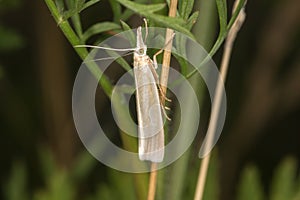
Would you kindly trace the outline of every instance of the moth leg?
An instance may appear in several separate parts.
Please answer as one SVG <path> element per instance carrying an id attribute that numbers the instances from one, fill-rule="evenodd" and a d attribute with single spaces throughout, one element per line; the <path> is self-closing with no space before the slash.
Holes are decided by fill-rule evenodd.
<path id="1" fill-rule="evenodd" d="M 153 62 L 152 60 L 154 67 L 154 69 L 157 69 L 158 67 L 157 61 L 156 57 L 160 54 L 162 53 L 166 46 L 170 44 L 170 43 L 173 39 L 175 35 L 175 33 L 173 33 L 171 37 L 166 43 L 164 46 L 164 47 L 154 54 L 153 58 Z M 162 89 L 160 84 L 158 84 L 158 85 L 159 91 L 164 100 L 165 100 L 169 102 L 171 102 L 171 99 L 168 99 L 164 93 Z M 156 71 L 151 68 L 153 67 L 150 67 L 153 74 L 157 82 L 158 83 L 159 83 L 158 75 L 157 75 Z"/>
<path id="2" fill-rule="evenodd" d="M 157 84 L 159 92 L 161 97 L 163 97 L 163 99 L 169 102 L 171 102 L 171 99 L 167 98 L 162 89 L 160 83 L 159 85 L 159 80 L 157 72 L 155 71 L 155 67 L 152 66 L 155 65 L 151 59 L 149 59 L 150 65 L 149 63 L 150 69 L 151 71 Z"/>
<path id="3" fill-rule="evenodd" d="M 173 33 L 170 39 L 165 43 L 164 47 L 154 54 L 153 59 L 155 69 L 159 68 L 158 67 L 157 61 L 156 57 L 163 52 L 163 51 L 166 47 L 167 46 L 170 44 L 173 39 L 175 35 L 175 33 Z"/>
<path id="4" fill-rule="evenodd" d="M 169 102 L 172 102 L 172 100 L 168 98 L 167 98 L 162 89 L 160 85 L 158 85 L 158 89 L 160 94 L 163 99 Z"/>
<path id="5" fill-rule="evenodd" d="M 157 69 L 158 67 L 157 61 L 156 57 L 163 52 L 163 49 L 161 49 L 153 55 L 153 60 L 154 68 Z"/>
<path id="6" fill-rule="evenodd" d="M 171 110 L 169 107 L 165 106 L 164 105 L 165 110 Z"/>
<path id="7" fill-rule="evenodd" d="M 172 121 L 171 120 L 170 116 L 169 118 L 166 112 L 166 109 L 162 104 L 161 102 L 162 111 L 164 115 L 168 121 Z M 168 110 L 170 109 L 169 107 Z"/>

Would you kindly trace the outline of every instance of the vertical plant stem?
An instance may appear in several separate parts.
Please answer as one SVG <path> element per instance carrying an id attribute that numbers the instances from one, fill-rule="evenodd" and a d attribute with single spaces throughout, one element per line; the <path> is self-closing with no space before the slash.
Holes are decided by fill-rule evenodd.
<path id="1" fill-rule="evenodd" d="M 68 21 L 63 19 L 63 18 L 59 12 L 55 3 L 53 0 L 44 0 L 54 19 L 65 36 L 68 40 L 72 46 L 80 45 L 82 42 L 76 34 L 70 25 Z M 110 81 L 108 77 L 102 72 L 95 62 L 88 62 L 87 66 L 91 72 L 96 78 L 101 76 L 99 83 L 108 97 L 110 98 L 112 93 L 113 86 Z M 147 179 L 146 174 L 134 174 L 134 184 L 136 188 L 137 194 L 138 199 L 145 199 L 147 194 Z M 112 104 L 117 113 L 117 117 L 120 122 L 124 121 L 122 115 L 127 112 L 121 102 L 123 102 L 120 96 L 110 100 L 112 100 Z M 121 136 L 125 149 L 130 149 L 133 151 L 137 148 L 135 143 L 135 139 L 131 138 L 126 134 L 121 131 Z M 82 60 L 83 60 L 88 56 L 88 52 L 86 48 L 75 48 L 75 50 Z"/>
<path id="2" fill-rule="evenodd" d="M 165 43 L 168 43 L 164 52 L 163 57 L 162 69 L 160 83 L 164 94 L 166 94 L 167 87 L 164 86 L 166 86 L 168 81 L 169 69 L 171 57 L 171 53 L 172 41 L 170 41 L 173 33 L 173 30 L 171 29 L 167 29 L 166 33 L 166 37 Z M 171 0 L 170 4 L 169 15 L 171 17 L 175 17 L 176 15 L 178 1 L 176 0 Z"/>
<path id="3" fill-rule="evenodd" d="M 64 20 L 62 16 L 60 14 L 53 0 L 45 0 L 45 2 L 53 17 L 60 28 L 72 46 L 80 45 L 81 43 L 80 39 L 78 37 L 70 25 L 68 21 Z M 112 85 L 109 80 L 97 66 L 95 63 L 91 62 L 90 64 L 87 64 L 87 66 L 91 72 L 95 77 L 97 77 L 101 76 L 101 78 L 99 82 L 106 94 L 110 97 L 112 92 Z M 75 50 L 82 60 L 83 60 L 87 57 L 88 53 L 87 49 L 85 48 L 75 48 Z"/>
<path id="4" fill-rule="evenodd" d="M 221 66 L 221 70 L 220 72 L 222 80 L 218 80 L 217 86 L 215 94 L 215 101 L 213 102 L 210 122 L 209 126 L 212 127 L 211 131 L 207 133 L 208 136 L 206 148 L 210 146 L 213 140 L 218 118 L 222 97 L 222 85 L 224 81 L 224 84 L 226 79 L 228 68 L 228 66 L 231 54 L 234 41 L 239 30 L 245 19 L 245 12 L 243 8 L 240 12 L 238 17 L 236 21 L 233 25 L 229 32 L 225 43 L 224 52 L 222 57 Z M 202 200 L 203 196 L 208 168 L 210 160 L 210 153 L 202 160 L 199 172 L 198 180 L 195 195 L 193 200 Z M 236 0 L 234 5 L 233 12 L 234 12 L 238 4 L 239 0 Z"/>
<path id="5" fill-rule="evenodd" d="M 163 57 L 162 70 L 161 74 L 160 83 L 162 89 L 162 93 L 163 92 L 165 96 L 166 94 L 167 87 L 164 86 L 166 86 L 168 81 L 169 69 L 171 57 L 172 38 L 173 30 L 171 29 L 167 29 L 165 39 L 165 44 L 169 43 L 168 44 L 164 52 Z M 149 182 L 148 199 L 149 200 L 154 200 L 155 198 L 156 189 L 157 181 L 157 164 L 152 162 L 151 166 L 151 170 Z M 171 17 L 175 17 L 176 15 L 178 0 L 171 0 L 170 5 L 169 14 L 167 14 Z M 162 104 L 164 104 L 164 100 L 162 100 Z"/>
<path id="6" fill-rule="evenodd" d="M 157 168 L 157 163 L 152 163 L 151 168 L 151 170 L 149 182 L 148 196 L 147 200 L 153 200 L 155 199 L 156 187 L 157 177 L 157 173 L 156 166 Z"/>

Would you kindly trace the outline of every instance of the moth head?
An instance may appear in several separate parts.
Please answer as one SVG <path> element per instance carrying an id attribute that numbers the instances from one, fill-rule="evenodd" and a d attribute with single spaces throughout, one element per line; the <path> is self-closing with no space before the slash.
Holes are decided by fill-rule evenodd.
<path id="1" fill-rule="evenodd" d="M 146 55 L 147 47 L 144 43 L 142 36 L 142 34 L 141 27 L 138 27 L 137 32 L 137 44 L 135 52 L 136 53 L 139 55 L 144 56 L 142 55 Z"/>
<path id="2" fill-rule="evenodd" d="M 141 48 L 137 48 L 135 52 L 136 53 L 141 56 L 142 56 L 146 55 L 147 47 L 145 46 Z"/>

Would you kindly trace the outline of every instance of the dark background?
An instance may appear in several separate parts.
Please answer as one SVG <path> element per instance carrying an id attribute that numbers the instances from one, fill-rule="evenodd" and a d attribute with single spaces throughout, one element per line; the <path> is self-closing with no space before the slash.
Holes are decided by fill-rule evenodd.
<path id="1" fill-rule="evenodd" d="M 222 199 L 232 199 L 241 170 L 249 163 L 254 163 L 260 170 L 265 190 L 268 191 L 274 169 L 282 159 L 288 156 L 300 157 L 300 56 L 300 2 L 296 0 L 256 1 L 249 0 L 246 11 L 247 17 L 234 45 L 226 86 L 228 108 L 225 128 L 218 143 L 219 152 L 222 195 Z M 0 141 L 1 185 L 5 188 L 11 170 L 15 163 L 23 163 L 26 167 L 29 179 L 29 190 L 33 191 L 43 184 L 42 173 L 39 167 L 40 152 L 47 148 L 51 153 L 58 167 L 67 169 L 73 167 L 77 154 L 85 150 L 79 139 L 74 127 L 71 110 L 71 101 L 72 87 L 76 74 L 81 62 L 71 46 L 58 28 L 43 1 L 0 1 L 0 25 L 1 29 L 0 50 Z M 86 26 L 98 21 L 110 20 L 112 16 L 110 8 L 106 1 L 102 1 L 85 14 Z M 89 174 L 90 179 L 84 180 L 91 185 L 98 180 L 105 180 L 105 167 L 97 162 Z M 105 109 L 111 105 L 107 98 L 102 98 L 98 108 L 99 112 L 109 112 Z M 215 57 L 215 61 L 219 65 L 222 49 L 220 49 Z M 130 23 L 135 28 L 140 21 L 131 18 Z M 89 191 L 83 185 L 84 191 Z M 117 131 L 114 126 L 110 129 Z M 108 126 L 112 123 L 107 120 Z"/>

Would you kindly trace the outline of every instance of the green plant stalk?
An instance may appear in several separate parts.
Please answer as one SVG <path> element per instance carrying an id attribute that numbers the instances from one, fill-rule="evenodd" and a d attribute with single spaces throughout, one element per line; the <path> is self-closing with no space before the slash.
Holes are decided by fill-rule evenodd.
<path id="1" fill-rule="evenodd" d="M 246 0 L 240 0 L 240 1 L 228 24 L 226 28 L 220 27 L 220 30 L 224 30 L 225 31 L 220 31 L 218 38 L 214 45 L 210 51 L 207 57 L 202 61 L 197 68 L 199 68 L 209 60 L 211 59 L 211 58 L 217 51 L 220 47 L 224 41 L 229 31 L 236 20 L 242 8 L 244 7 Z M 189 78 L 193 76 L 197 71 L 197 69 L 194 70 L 185 77 L 188 78 Z M 222 26 L 221 21 L 224 20 L 220 17 L 220 26 Z M 219 14 L 220 15 L 220 11 Z"/>
<path id="2" fill-rule="evenodd" d="M 77 36 L 73 30 L 68 22 L 69 21 L 63 20 L 63 18 L 58 11 L 56 6 L 54 2 L 51 0 L 44 0 L 47 5 L 50 11 L 56 22 L 68 40 L 72 46 L 80 45 L 81 41 Z M 100 78 L 99 82 L 105 93 L 110 97 L 111 97 L 112 89 L 112 85 L 109 80 L 97 66 L 94 62 L 91 62 L 87 64 L 87 66 L 91 72 L 95 77 L 100 77 L 101 75 L 101 80 Z M 84 48 L 75 48 L 76 53 L 77 53 L 82 60 L 84 60 L 88 55 L 88 51 Z"/>
<path id="3" fill-rule="evenodd" d="M 71 18 L 72 22 L 74 26 L 75 31 L 79 37 L 80 38 L 82 38 L 82 29 L 80 19 L 79 13 L 74 14 Z M 67 0 L 66 2 L 69 7 L 72 5 L 73 7 L 76 2 L 72 0 Z"/>
<path id="4" fill-rule="evenodd" d="M 47 5 L 56 22 L 72 46 L 80 45 L 82 41 L 78 38 L 68 22 L 62 18 L 59 13 L 55 4 L 52 0 L 44 0 Z M 112 91 L 113 87 L 109 80 L 97 66 L 95 62 L 88 62 L 87 66 L 91 72 L 96 78 L 101 76 L 99 83 L 108 97 L 111 98 Z M 145 199 L 147 192 L 146 186 L 148 181 L 146 175 L 140 174 L 134 174 L 134 181 L 138 199 Z M 133 150 L 137 149 L 136 144 L 136 139 L 129 137 L 127 137 L 128 135 L 122 132 L 120 132 L 124 147 L 128 150 Z M 119 98 L 112 102 L 113 106 L 116 111 L 117 116 L 122 122 L 122 113 L 126 113 L 125 108 L 121 103 L 122 101 L 120 96 Z M 84 48 L 75 48 L 76 52 L 83 61 L 88 55 L 88 51 Z"/>

